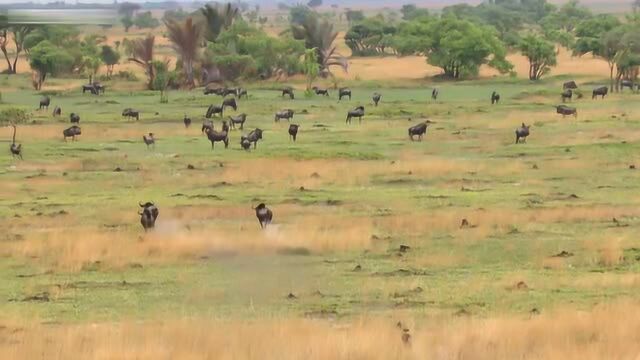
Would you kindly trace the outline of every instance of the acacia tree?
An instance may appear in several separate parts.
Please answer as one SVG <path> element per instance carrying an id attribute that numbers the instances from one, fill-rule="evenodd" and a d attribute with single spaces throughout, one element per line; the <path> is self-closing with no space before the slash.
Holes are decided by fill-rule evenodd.
<path id="1" fill-rule="evenodd" d="M 64 50 L 55 46 L 55 45 L 48 41 L 43 41 L 31 49 L 30 54 L 30 65 L 34 72 L 34 78 L 33 85 L 36 90 L 41 90 L 43 84 L 49 74 L 54 75 L 63 71 L 69 70 L 73 63 L 74 58 Z"/>
<path id="2" fill-rule="evenodd" d="M 23 50 L 26 37 L 34 30 L 34 26 L 24 25 L 17 25 L 0 30 L 0 48 L 6 60 L 8 66 L 7 73 L 12 74 L 17 74 L 17 63 L 20 55 Z M 7 46 L 9 42 L 9 38 L 12 38 L 15 46 L 15 57 L 12 63 L 7 50 Z"/>
<path id="3" fill-rule="evenodd" d="M 551 66 L 555 66 L 557 62 L 555 48 L 553 43 L 547 41 L 542 38 L 532 34 L 529 34 L 523 38 L 519 46 L 519 48 L 522 53 L 529 60 L 529 73 L 528 75 L 530 80 L 538 80 L 549 71 Z"/>
<path id="4" fill-rule="evenodd" d="M 154 55 L 154 46 L 155 38 L 152 34 L 143 39 L 136 39 L 131 41 L 131 57 L 127 60 L 134 62 L 143 68 L 148 79 L 147 87 L 151 90 L 153 89 L 155 74 L 155 70 L 153 65 Z"/>
<path id="5" fill-rule="evenodd" d="M 333 25 L 326 20 L 321 21 L 316 13 L 312 13 L 306 17 L 302 25 L 298 25 L 292 24 L 292 34 L 295 40 L 304 40 L 306 49 L 315 49 L 317 56 L 317 61 L 320 67 L 321 75 L 326 76 L 331 74 L 330 67 L 335 66 L 339 66 L 346 72 L 348 68 L 348 63 L 346 58 L 338 53 L 334 43 L 338 33 L 333 31 Z"/>
<path id="6" fill-rule="evenodd" d="M 119 63 L 120 58 L 120 54 L 111 47 L 107 45 L 103 45 L 101 50 L 100 57 L 102 61 L 107 67 L 107 77 L 110 79 L 113 74 L 114 66 Z"/>

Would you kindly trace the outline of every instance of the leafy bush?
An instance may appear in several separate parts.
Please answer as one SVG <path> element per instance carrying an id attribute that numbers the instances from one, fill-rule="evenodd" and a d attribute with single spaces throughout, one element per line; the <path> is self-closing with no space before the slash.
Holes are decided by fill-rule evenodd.
<path id="1" fill-rule="evenodd" d="M 214 59 L 213 64 L 217 66 L 223 77 L 227 80 L 234 81 L 241 77 L 249 78 L 255 76 L 257 72 L 255 60 L 251 56 L 245 55 L 238 55 L 234 54 L 230 55 L 219 56 Z"/>
<path id="2" fill-rule="evenodd" d="M 26 110 L 19 108 L 8 108 L 0 111 L 0 124 L 4 125 L 12 123 L 15 124 L 23 123 L 27 122 L 30 118 L 30 114 Z"/>

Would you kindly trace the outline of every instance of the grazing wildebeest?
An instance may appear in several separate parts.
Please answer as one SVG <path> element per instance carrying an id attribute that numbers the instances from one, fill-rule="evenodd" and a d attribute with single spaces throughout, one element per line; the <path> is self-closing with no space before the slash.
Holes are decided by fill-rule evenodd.
<path id="1" fill-rule="evenodd" d="M 242 88 L 238 88 L 237 91 L 237 95 L 238 99 L 241 99 L 244 95 L 245 99 L 248 99 L 248 93 L 247 89 Z"/>
<path id="2" fill-rule="evenodd" d="M 433 100 L 437 100 L 437 98 L 439 94 L 439 92 L 437 88 L 434 88 L 432 91 L 431 97 Z"/>
<path id="3" fill-rule="evenodd" d="M 149 133 L 147 137 L 147 135 L 143 135 L 143 140 L 147 147 L 148 149 L 152 144 L 155 149 L 155 139 L 153 133 Z"/>
<path id="4" fill-rule="evenodd" d="M 79 124 L 80 120 L 80 116 L 74 113 L 71 113 L 70 116 L 70 123 L 75 124 Z"/>
<path id="5" fill-rule="evenodd" d="M 61 115 L 61 108 L 59 106 L 55 106 L 53 112 L 53 116 L 56 117 Z"/>
<path id="6" fill-rule="evenodd" d="M 144 210 L 138 214 L 141 215 L 141 224 L 146 232 L 147 231 L 155 227 L 155 223 L 157 218 L 159 214 L 159 210 L 158 209 L 153 202 L 148 202 L 144 204 L 140 203 L 139 202 L 139 206 Z"/>
<path id="7" fill-rule="evenodd" d="M 561 93 L 561 97 L 563 102 L 567 102 L 566 101 L 568 98 L 571 102 L 571 100 L 573 96 L 573 92 L 571 89 L 567 89 Z"/>
<path id="8" fill-rule="evenodd" d="M 213 151 L 214 147 L 215 142 L 222 142 L 225 144 L 225 148 L 228 148 L 229 140 L 228 135 L 229 127 L 226 122 L 227 121 L 223 121 L 223 124 L 222 131 L 219 132 L 212 129 L 207 129 L 207 136 L 208 138 L 211 142 Z"/>
<path id="9" fill-rule="evenodd" d="M 205 88 L 204 91 L 204 95 L 214 94 L 216 95 L 223 96 L 225 89 L 223 88 Z"/>
<path id="10" fill-rule="evenodd" d="M 22 155 L 21 151 L 22 149 L 21 144 L 16 144 L 15 140 L 16 138 L 16 133 L 17 129 L 15 125 L 12 125 L 13 129 L 13 134 L 12 143 L 10 146 L 10 151 L 13 157 L 14 157 L 18 156 L 22 161 Z"/>
<path id="11" fill-rule="evenodd" d="M 564 117 L 568 115 L 572 115 L 575 117 L 577 117 L 577 109 L 573 107 L 571 107 L 564 105 L 560 105 L 555 107 L 558 114 L 560 114 Z"/>
<path id="12" fill-rule="evenodd" d="M 356 116 L 359 120 L 360 123 L 365 114 L 365 110 L 364 106 L 359 106 L 354 109 L 349 111 L 346 118 L 346 123 L 351 123 L 351 119 Z"/>
<path id="13" fill-rule="evenodd" d="M 94 84 L 88 84 L 86 85 L 82 85 L 82 93 L 85 94 L 88 90 L 91 94 L 95 95 L 99 95 L 99 91 Z"/>
<path id="14" fill-rule="evenodd" d="M 604 98 L 608 93 L 608 87 L 606 86 L 600 86 L 602 87 L 595 88 L 592 93 L 592 99 L 596 99 L 598 95 L 599 96 L 601 96 L 603 100 Z"/>
<path id="15" fill-rule="evenodd" d="M 376 92 L 377 93 L 374 93 L 372 98 L 375 105 L 377 107 L 379 102 L 381 99 L 382 95 Z"/>
<path id="16" fill-rule="evenodd" d="M 634 91 L 634 82 L 630 80 L 622 80 L 621 83 L 621 91 L 623 91 L 625 87 L 629 88 L 632 91 Z"/>
<path id="17" fill-rule="evenodd" d="M 41 98 L 39 102 L 39 110 L 41 110 L 46 107 L 47 111 L 51 101 L 51 100 L 49 96 L 45 96 Z"/>
<path id="18" fill-rule="evenodd" d="M 526 126 L 524 125 L 526 124 L 522 123 L 521 127 L 516 129 L 515 131 L 516 137 L 516 144 L 521 143 L 521 142 L 526 143 L 526 139 L 529 135 L 530 133 L 529 128 L 530 130 L 530 126 Z"/>
<path id="19" fill-rule="evenodd" d="M 312 89 L 315 93 L 317 95 L 329 96 L 329 91 L 326 89 L 322 89 L 316 86 L 312 87 Z"/>
<path id="20" fill-rule="evenodd" d="M 500 95 L 495 91 L 494 90 L 491 96 L 491 104 L 498 104 L 500 100 Z"/>
<path id="21" fill-rule="evenodd" d="M 243 113 L 233 117 L 234 116 L 229 116 L 229 120 L 231 128 L 234 129 L 235 129 L 235 124 L 240 124 L 240 129 L 243 130 L 243 127 L 247 117 L 247 114 Z"/>
<path id="22" fill-rule="evenodd" d="M 339 102 L 344 96 L 348 96 L 350 101 L 351 99 L 352 93 L 350 89 L 348 88 L 340 88 L 339 91 Z"/>
<path id="23" fill-rule="evenodd" d="M 422 142 L 423 135 L 427 133 L 426 132 L 428 127 L 431 122 L 432 121 L 428 120 L 424 122 L 411 127 L 408 130 L 408 134 L 410 137 L 411 141 L 414 141 L 414 136 L 418 136 L 418 140 Z"/>
<path id="24" fill-rule="evenodd" d="M 96 90 L 99 93 L 97 94 L 103 93 L 104 95 L 105 89 L 106 87 L 100 83 L 98 82 L 94 82 L 93 85 Z"/>
<path id="25" fill-rule="evenodd" d="M 289 134 L 291 139 L 295 142 L 296 142 L 297 135 L 299 127 L 299 125 L 295 124 L 290 124 L 288 131 Z"/>
<path id="26" fill-rule="evenodd" d="M 123 110 L 122 115 L 124 117 L 130 118 L 128 119 L 134 118 L 137 120 L 139 120 L 139 111 L 135 110 L 131 108 L 127 108 Z"/>
<path id="27" fill-rule="evenodd" d="M 279 122 L 280 119 L 287 119 L 289 122 L 294 116 L 294 111 L 291 109 L 286 109 L 281 111 L 280 111 L 275 114 L 275 118 L 274 120 L 275 122 Z"/>
<path id="28" fill-rule="evenodd" d="M 204 120 L 202 126 L 202 133 L 206 133 L 210 130 L 214 130 L 214 126 L 213 122 L 209 120 Z"/>
<path id="29" fill-rule="evenodd" d="M 269 225 L 272 221 L 273 217 L 273 214 L 271 210 L 267 208 L 265 204 L 261 203 L 255 208 L 254 209 L 256 213 L 256 217 L 258 218 L 260 225 L 263 229 Z"/>
<path id="30" fill-rule="evenodd" d="M 247 141 L 254 144 L 254 150 L 257 146 L 257 142 L 262 139 L 263 130 L 256 128 L 256 129 L 252 131 L 248 134 L 246 135 L 242 135 L 241 140 L 241 145 L 245 140 Z"/>
<path id="31" fill-rule="evenodd" d="M 221 118 L 223 115 L 224 107 L 222 106 L 214 105 L 210 105 L 208 109 L 205 116 L 206 118 L 210 118 L 214 115 L 219 113 Z"/>
<path id="32" fill-rule="evenodd" d="M 78 125 L 74 125 L 64 130 L 63 131 L 64 140 L 65 142 L 68 137 L 72 137 L 73 142 L 74 141 L 76 140 L 76 136 L 81 135 L 81 129 Z"/>
<path id="33" fill-rule="evenodd" d="M 248 139 L 243 137 L 242 139 L 241 137 L 241 143 L 240 141 L 241 147 L 245 150 L 249 150 L 251 145 L 251 143 Z"/>
<path id="34" fill-rule="evenodd" d="M 237 111 L 237 103 L 235 98 L 226 98 L 228 99 L 224 99 L 222 105 L 223 108 L 230 107 L 234 109 L 234 111 Z"/>
<path id="35" fill-rule="evenodd" d="M 285 97 L 283 96 L 288 95 L 292 100 L 295 99 L 294 90 L 294 89 L 290 87 L 287 87 L 282 89 L 282 97 Z"/>
<path id="36" fill-rule="evenodd" d="M 568 81 L 563 84 L 563 90 L 570 89 L 574 90 L 577 89 L 578 89 L 578 87 L 575 81 Z"/>
<path id="37" fill-rule="evenodd" d="M 183 120 L 183 121 L 185 128 L 189 128 L 192 122 L 192 121 L 185 113 Z"/>
<path id="38" fill-rule="evenodd" d="M 224 97 L 228 95 L 231 95 L 238 96 L 238 90 L 240 89 L 234 88 L 225 88 L 222 95 Z"/>

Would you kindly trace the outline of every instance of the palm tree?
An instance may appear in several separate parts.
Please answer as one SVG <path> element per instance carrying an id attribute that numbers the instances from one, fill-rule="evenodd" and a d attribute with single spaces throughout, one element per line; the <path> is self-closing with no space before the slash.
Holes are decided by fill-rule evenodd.
<path id="1" fill-rule="evenodd" d="M 294 38 L 298 40 L 304 40 L 306 49 L 316 49 L 317 53 L 317 59 L 321 69 L 321 74 L 324 76 L 331 74 L 330 66 L 341 66 L 346 73 L 348 66 L 347 59 L 338 53 L 335 46 L 333 44 L 339 32 L 333 32 L 333 25 L 326 20 L 320 21 L 316 13 L 312 13 L 307 15 L 304 21 L 301 25 L 297 25 L 293 24 L 291 29 Z"/>
<path id="2" fill-rule="evenodd" d="M 180 55 L 186 79 L 185 85 L 190 88 L 195 87 L 194 76 L 194 63 L 198 55 L 199 44 L 202 34 L 202 28 L 199 23 L 194 23 L 192 18 L 188 17 L 183 23 L 172 20 L 165 21 L 168 33 L 168 37 L 173 44 L 175 51 Z"/>
<path id="3" fill-rule="evenodd" d="M 210 4 L 205 5 L 201 10 L 202 15 L 204 16 L 205 28 L 204 36 L 207 41 L 214 43 L 222 31 L 230 27 L 236 19 L 241 15 L 238 7 L 231 4 L 232 3 L 227 3 L 224 7 L 214 6 Z"/>
<path id="4" fill-rule="evenodd" d="M 131 56 L 128 60 L 134 62 L 143 67 L 148 78 L 148 89 L 152 90 L 155 77 L 154 64 L 153 66 L 154 54 L 154 46 L 155 38 L 152 34 L 143 39 L 136 39 L 131 42 Z"/>

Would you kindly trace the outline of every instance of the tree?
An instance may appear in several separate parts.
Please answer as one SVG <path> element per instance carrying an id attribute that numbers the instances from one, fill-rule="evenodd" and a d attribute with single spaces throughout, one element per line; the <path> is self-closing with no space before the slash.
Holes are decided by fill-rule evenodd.
<path id="1" fill-rule="evenodd" d="M 199 23 L 194 23 L 192 18 L 188 17 L 185 21 L 181 23 L 173 20 L 165 21 L 169 39 L 173 44 L 175 51 L 179 54 L 182 64 L 186 79 L 185 85 L 189 88 L 195 87 L 194 76 L 194 63 L 197 57 L 202 34 L 202 29 Z"/>
<path id="2" fill-rule="evenodd" d="M 17 25 L 0 30 L 0 48 L 6 60 L 8 66 L 7 73 L 12 74 L 17 74 L 17 64 L 20 54 L 24 49 L 25 38 L 34 30 L 34 26 L 24 25 Z M 15 57 L 12 64 L 7 49 L 9 38 L 13 39 L 15 50 Z"/>
<path id="3" fill-rule="evenodd" d="M 97 74 L 102 63 L 101 58 L 98 56 L 86 55 L 87 56 L 83 56 L 82 61 L 83 68 L 84 68 L 90 77 L 90 79 L 93 79 L 96 74 Z"/>
<path id="4" fill-rule="evenodd" d="M 124 27 L 126 33 L 127 32 L 128 32 L 130 28 L 134 25 L 134 21 L 132 17 L 131 17 L 126 16 L 121 18 L 121 21 Z"/>
<path id="5" fill-rule="evenodd" d="M 219 7 L 208 4 L 201 8 L 201 12 L 205 19 L 205 27 L 204 36 L 207 41 L 214 43 L 222 31 L 229 28 L 233 24 L 236 19 L 240 18 L 239 9 L 229 3 L 223 7 Z"/>
<path id="6" fill-rule="evenodd" d="M 544 30 L 547 31 L 560 30 L 572 33 L 580 22 L 593 16 L 590 10 L 584 6 L 580 5 L 579 0 L 570 0 L 558 9 L 558 11 L 549 13 L 548 15 L 541 19 L 541 24 Z"/>
<path id="7" fill-rule="evenodd" d="M 319 74 L 320 70 L 317 57 L 317 53 L 316 49 L 307 49 L 305 52 L 303 66 L 307 81 L 306 88 L 307 93 L 310 93 L 313 83 Z"/>
<path id="8" fill-rule="evenodd" d="M 575 32 L 576 39 L 573 48 L 574 54 L 583 55 L 581 54 L 592 53 L 596 55 L 600 52 L 602 43 L 601 40 L 603 35 L 621 25 L 620 21 L 614 16 L 606 14 L 602 14 L 588 19 L 584 20 L 577 25 Z"/>
<path id="9" fill-rule="evenodd" d="M 381 17 L 368 18 L 357 24 L 351 27 L 345 35 L 345 42 L 352 51 L 352 55 L 365 56 L 384 54 L 386 49 L 390 44 L 390 40 L 397 30 L 394 26 L 388 24 Z"/>
<path id="10" fill-rule="evenodd" d="M 132 3 L 125 2 L 120 5 L 118 9 L 118 13 L 122 16 L 121 21 L 125 29 L 125 32 L 128 32 L 131 26 L 133 26 L 134 22 L 133 18 L 136 11 L 140 9 L 140 5 Z"/>
<path id="11" fill-rule="evenodd" d="M 159 19 L 154 18 L 150 11 L 147 11 L 136 15 L 134 22 L 135 26 L 141 29 L 148 28 L 154 28 L 158 27 L 161 23 L 157 20 Z"/>
<path id="12" fill-rule="evenodd" d="M 119 63 L 120 58 L 120 54 L 111 47 L 107 45 L 102 45 L 100 56 L 102 61 L 107 67 L 107 77 L 110 78 L 113 74 L 113 69 L 115 65 Z"/>
<path id="13" fill-rule="evenodd" d="M 347 59 L 338 53 L 334 44 L 336 38 L 338 33 L 333 31 L 333 25 L 326 20 L 320 20 L 316 13 L 308 15 L 302 25 L 292 25 L 292 34 L 295 40 L 304 40 L 306 49 L 314 49 L 317 53 L 317 59 L 322 76 L 326 76 L 331 74 L 330 67 L 334 66 L 338 66 L 342 67 L 344 71 L 347 71 L 348 65 Z"/>
<path id="14" fill-rule="evenodd" d="M 529 60 L 529 80 L 538 80 L 549 71 L 551 66 L 555 66 L 557 62 L 554 44 L 549 42 L 538 36 L 531 34 L 529 34 L 522 39 L 519 48 L 522 53 Z"/>
<path id="15" fill-rule="evenodd" d="M 348 23 L 350 25 L 357 22 L 361 21 L 365 19 L 364 13 L 362 11 L 358 10 L 346 9 L 345 15 Z"/>
<path id="16" fill-rule="evenodd" d="M 155 38 L 152 34 L 143 39 L 136 39 L 131 41 L 131 57 L 127 60 L 134 62 L 139 65 L 145 70 L 145 74 L 148 78 L 147 88 L 152 91 L 155 77 L 155 70 L 153 65 L 154 57 L 154 46 Z"/>
<path id="17" fill-rule="evenodd" d="M 34 82 L 34 88 L 39 91 L 49 74 L 54 76 L 62 72 L 69 70 L 73 63 L 73 57 L 68 54 L 65 50 L 57 47 L 49 41 L 43 41 L 31 49 L 30 56 L 30 67 L 34 70 L 36 79 Z"/>
<path id="18" fill-rule="evenodd" d="M 429 12 L 427 9 L 419 8 L 416 5 L 412 4 L 407 4 L 403 5 L 400 11 L 402 14 L 402 19 L 408 21 L 409 21 L 422 16 L 429 16 Z"/>

